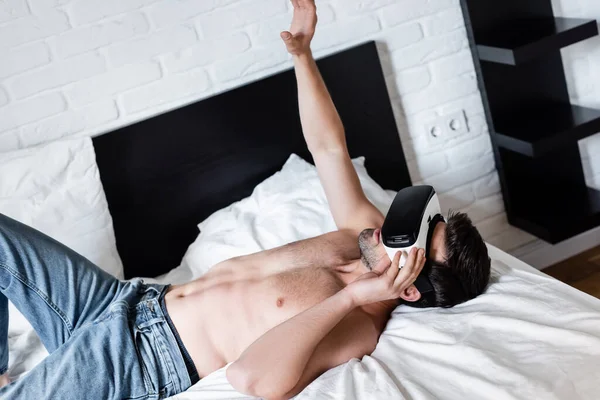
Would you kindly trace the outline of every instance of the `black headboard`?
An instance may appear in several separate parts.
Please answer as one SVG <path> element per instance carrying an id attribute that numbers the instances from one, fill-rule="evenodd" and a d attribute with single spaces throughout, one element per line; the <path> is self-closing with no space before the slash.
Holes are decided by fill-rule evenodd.
<path id="1" fill-rule="evenodd" d="M 302 135 L 298 111 L 296 81 L 292 70 L 284 72 L 97 137 L 93 139 L 99 170 L 113 220 L 118 250 L 124 265 L 126 278 L 138 276 L 157 276 L 179 265 L 184 253 L 198 234 L 197 225 L 214 212 L 250 195 L 256 185 L 280 169 L 292 152 L 312 162 Z M 319 60 L 318 65 L 344 123 L 351 157 L 365 156 L 368 173 L 384 188 L 397 190 L 411 184 L 375 44 L 370 42 Z"/>

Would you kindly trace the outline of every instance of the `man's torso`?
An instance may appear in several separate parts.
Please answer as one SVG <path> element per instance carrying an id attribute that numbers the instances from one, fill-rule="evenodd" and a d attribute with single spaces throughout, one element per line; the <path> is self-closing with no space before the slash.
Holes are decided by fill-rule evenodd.
<path id="1" fill-rule="evenodd" d="M 345 287 L 356 275 L 356 268 L 362 268 L 356 233 L 349 231 L 337 231 L 317 237 L 289 244 L 272 250 L 227 260 L 215 266 L 200 278 L 187 284 L 171 287 L 165 298 L 169 314 L 201 377 L 203 377 L 237 359 L 245 349 L 268 330 L 322 301 Z"/>

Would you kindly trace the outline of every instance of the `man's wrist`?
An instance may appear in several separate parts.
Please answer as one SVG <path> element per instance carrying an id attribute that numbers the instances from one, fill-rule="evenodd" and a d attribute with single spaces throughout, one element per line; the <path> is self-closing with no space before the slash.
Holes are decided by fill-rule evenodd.
<path id="1" fill-rule="evenodd" d="M 313 59 L 312 53 L 310 49 L 308 49 L 298 54 L 294 54 L 293 57 L 294 62 L 304 62 L 309 61 Z"/>
<path id="2" fill-rule="evenodd" d="M 347 287 L 338 292 L 338 294 L 343 300 L 347 306 L 349 310 L 351 310 L 359 306 L 360 305 L 356 300 L 349 289 Z"/>

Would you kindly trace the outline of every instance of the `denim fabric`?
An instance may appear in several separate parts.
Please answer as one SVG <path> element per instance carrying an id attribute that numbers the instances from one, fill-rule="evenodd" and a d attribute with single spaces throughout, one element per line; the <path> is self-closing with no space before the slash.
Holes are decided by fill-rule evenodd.
<path id="1" fill-rule="evenodd" d="M 42 233 L 0 214 L 0 372 L 6 371 L 8 363 L 8 299 L 20 310 L 33 326 L 50 355 L 26 375 L 0 390 L 0 399 L 96 399 L 100 400 L 123 399 L 161 399 L 186 390 L 192 384 L 174 331 L 169 327 L 161 301 L 168 286 L 144 283 L 140 278 L 129 282 L 120 281 L 103 271 L 83 257 Z"/>

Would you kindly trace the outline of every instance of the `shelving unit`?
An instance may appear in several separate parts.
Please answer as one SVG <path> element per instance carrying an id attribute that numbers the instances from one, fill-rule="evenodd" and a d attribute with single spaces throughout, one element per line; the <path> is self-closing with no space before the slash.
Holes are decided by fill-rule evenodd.
<path id="1" fill-rule="evenodd" d="M 523 210 L 514 212 L 509 219 L 513 225 L 517 226 L 539 237 L 544 237 L 546 241 L 553 243 L 557 243 L 600 225 L 600 191 L 590 188 L 586 188 L 586 192 L 582 195 L 579 195 L 577 199 L 569 198 L 560 198 L 561 201 L 549 196 L 549 201 L 540 206 L 533 204 Z M 548 218 L 549 215 L 555 214 L 555 210 L 564 206 L 564 200 L 578 207 L 567 208 L 562 213 L 556 213 L 552 219 Z"/>
<path id="2" fill-rule="evenodd" d="M 570 104 L 565 75 L 560 49 L 599 34 L 596 20 L 554 17 L 550 0 L 461 0 L 465 20 L 484 104 L 509 223 L 551 243 L 556 243 L 600 225 L 600 191 L 586 187 L 578 144 L 580 139 L 600 132 L 600 111 Z"/>
<path id="3" fill-rule="evenodd" d="M 498 146 L 532 157 L 537 157 L 547 152 L 551 152 L 555 149 L 594 134 L 600 131 L 600 110 L 593 109 L 564 103 L 554 103 L 515 114 L 515 118 L 503 121 L 506 125 L 498 125 L 496 134 Z"/>
<path id="4" fill-rule="evenodd" d="M 493 29 L 482 33 L 478 39 L 477 49 L 480 60 L 501 63 L 511 65 L 518 65 L 534 58 L 541 56 L 550 51 L 554 51 L 594 36 L 598 34 L 598 28 L 596 20 L 563 18 L 532 18 L 512 21 L 505 25 L 501 25 Z"/>

